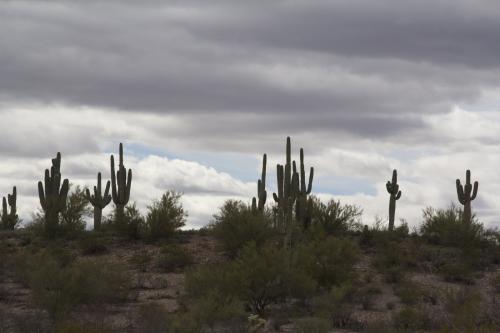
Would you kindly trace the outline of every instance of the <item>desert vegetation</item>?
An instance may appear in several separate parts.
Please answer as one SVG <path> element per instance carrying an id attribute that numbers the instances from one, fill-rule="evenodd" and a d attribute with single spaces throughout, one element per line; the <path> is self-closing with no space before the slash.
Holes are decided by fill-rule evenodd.
<path id="1" fill-rule="evenodd" d="M 257 195 L 248 202 L 228 200 L 220 207 L 206 227 L 199 230 L 183 230 L 188 212 L 182 207 L 181 194 L 170 188 L 148 206 L 146 215 L 141 215 L 133 201 L 132 170 L 125 169 L 123 145 L 119 146 L 119 163 L 116 171 L 114 157 L 110 158 L 110 179 L 102 189 L 102 176 L 99 170 L 93 191 L 72 184 L 61 175 L 62 154 L 57 153 L 38 188 L 41 208 L 28 223 L 18 223 L 16 187 L 3 201 L 0 238 L 0 332 L 343 332 L 484 332 L 500 332 L 500 232 L 485 228 L 473 212 L 471 204 L 478 194 L 478 182 L 472 183 L 469 169 L 463 186 L 457 178 L 457 200 L 464 207 L 452 205 L 446 208 L 424 207 L 421 224 L 411 231 L 404 221 L 396 225 L 396 202 L 401 196 L 396 169 L 386 187 L 389 197 L 388 222 L 381 220 L 363 224 L 361 207 L 334 200 L 323 202 L 313 194 L 314 168 L 310 168 L 307 176 L 304 150 L 300 149 L 298 164 L 292 158 L 291 140 L 287 137 L 284 164 L 278 164 L 276 172 L 277 190 L 271 197 L 266 190 L 267 154 L 263 155 L 261 175 L 257 182 Z M 113 201 L 112 214 L 103 217 L 102 210 Z M 86 230 L 86 219 L 94 220 L 92 230 Z"/>

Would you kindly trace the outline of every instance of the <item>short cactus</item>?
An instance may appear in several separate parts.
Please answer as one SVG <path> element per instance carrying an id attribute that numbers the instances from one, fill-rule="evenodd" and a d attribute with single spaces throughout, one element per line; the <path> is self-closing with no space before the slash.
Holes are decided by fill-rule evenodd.
<path id="1" fill-rule="evenodd" d="M 3 229 L 12 230 L 14 229 L 18 222 L 17 208 L 16 204 L 17 198 L 17 191 L 14 185 L 12 195 L 8 193 L 7 199 L 3 196 L 2 204 L 2 208 L 1 225 Z M 8 212 L 7 203 L 10 207 L 10 212 Z"/>
<path id="2" fill-rule="evenodd" d="M 106 184 L 105 190 L 102 196 L 101 179 L 101 173 L 99 172 L 97 176 L 97 186 L 94 186 L 94 195 L 91 195 L 89 189 L 86 189 L 85 195 L 87 200 L 91 203 L 94 208 L 94 230 L 99 230 L 101 225 L 102 215 L 102 210 L 110 203 L 111 199 L 111 195 L 109 194 L 110 186 L 110 181 L 108 180 Z"/>
<path id="3" fill-rule="evenodd" d="M 266 172 L 267 158 L 266 154 L 263 155 L 262 172 L 261 179 L 258 180 L 257 186 L 257 190 L 258 204 L 257 203 L 257 198 L 253 196 L 252 203 L 252 212 L 256 213 L 257 212 L 263 213 L 267 197 L 266 184 Z"/>
<path id="4" fill-rule="evenodd" d="M 478 189 L 478 183 L 479 182 L 475 181 L 473 187 L 470 181 L 471 181 L 471 174 L 470 170 L 466 170 L 466 181 L 465 185 L 461 185 L 460 179 L 456 179 L 456 185 L 458 200 L 464 207 L 463 219 L 464 223 L 470 224 L 472 218 L 471 207 L 471 203 L 476 197 Z"/>
<path id="5" fill-rule="evenodd" d="M 112 154 L 110 159 L 111 165 L 111 175 L 112 197 L 113 201 L 116 206 L 116 218 L 118 222 L 122 222 L 124 215 L 124 208 L 129 200 L 131 187 L 132 175 L 132 171 L 130 168 L 128 171 L 128 177 L 127 174 L 126 169 L 123 164 L 123 146 L 120 142 L 119 149 L 119 168 L 115 175 L 114 157 Z"/>
<path id="6" fill-rule="evenodd" d="M 52 238 L 56 234 L 59 223 L 59 213 L 65 209 L 67 196 L 69 189 L 69 183 L 68 179 L 64 179 L 61 187 L 61 175 L 60 171 L 61 159 L 61 155 L 58 151 L 56 158 L 52 159 L 52 166 L 49 173 L 48 169 L 45 170 L 45 176 L 44 180 L 45 186 L 40 180 L 38 184 L 39 197 L 41 206 L 45 213 L 45 218 L 44 222 L 46 235 Z"/>
<path id="7" fill-rule="evenodd" d="M 387 190 L 390 195 L 389 206 L 389 231 L 392 231 L 394 229 L 394 225 L 396 205 L 396 201 L 400 199 L 401 195 L 401 191 L 399 190 L 399 186 L 397 183 L 397 170 L 393 170 L 392 179 L 392 181 L 387 181 L 386 186 Z"/>

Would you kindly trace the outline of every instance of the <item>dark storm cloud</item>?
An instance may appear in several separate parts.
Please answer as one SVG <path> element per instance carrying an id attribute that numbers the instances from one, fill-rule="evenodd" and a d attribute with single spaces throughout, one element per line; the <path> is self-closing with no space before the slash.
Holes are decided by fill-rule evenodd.
<path id="1" fill-rule="evenodd" d="M 500 81 L 500 47 L 496 40 L 500 25 L 500 12 L 490 1 L 471 6 L 465 1 L 221 1 L 162 1 L 8 2 L 0 3 L 0 96 L 3 102 L 13 105 L 21 103 L 60 103 L 76 106 L 104 107 L 119 110 L 190 115 L 192 124 L 182 130 L 208 134 L 228 132 L 242 133 L 257 132 L 265 134 L 289 131 L 314 132 L 331 130 L 363 137 L 386 137 L 424 127 L 419 117 L 423 114 L 447 112 L 457 103 L 470 103 L 477 99 L 483 90 L 497 87 Z M 7 143 L 1 150 L 6 151 L 11 144 Z M 221 127 L 221 122 L 227 122 L 227 129 Z M 26 147 L 25 154 L 34 154 Z M 78 142 L 88 144 L 83 137 Z"/>

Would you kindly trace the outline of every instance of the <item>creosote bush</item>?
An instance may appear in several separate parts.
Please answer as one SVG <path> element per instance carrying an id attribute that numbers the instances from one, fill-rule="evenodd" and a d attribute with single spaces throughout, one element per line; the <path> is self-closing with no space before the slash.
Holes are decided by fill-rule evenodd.
<path id="1" fill-rule="evenodd" d="M 250 242 L 254 242 L 259 247 L 272 238 L 275 233 L 271 226 L 272 222 L 269 211 L 264 210 L 263 214 L 255 214 L 249 206 L 240 201 L 232 200 L 227 200 L 220 209 L 219 213 L 214 215 L 213 220 L 209 227 L 212 231 L 214 235 L 221 243 L 226 253 L 233 259 L 243 247 Z"/>
<path id="2" fill-rule="evenodd" d="M 119 302 L 125 300 L 128 294 L 130 280 L 124 269 L 120 265 L 100 260 L 89 260 L 73 261 L 74 257 L 64 250 L 53 248 L 55 249 L 42 251 L 37 254 L 24 254 L 19 260 L 17 270 L 17 277 L 31 288 L 34 304 L 47 311 L 52 319 L 61 320 L 76 307 L 83 304 L 98 305 L 106 303 Z"/>
<path id="3" fill-rule="evenodd" d="M 148 211 L 145 223 L 145 227 L 147 235 L 150 239 L 167 238 L 173 236 L 176 231 L 185 225 L 187 214 L 182 206 L 181 200 L 182 194 L 174 191 L 166 191 L 159 200 L 153 202 L 152 205 L 148 206 Z"/>
<path id="4" fill-rule="evenodd" d="M 345 235 L 350 232 L 360 231 L 362 229 L 362 225 L 360 221 L 363 212 L 362 209 L 355 205 L 341 204 L 340 201 L 331 200 L 326 203 L 321 202 L 319 198 L 311 195 L 312 205 L 312 214 L 311 223 L 313 226 L 320 227 L 329 235 L 333 235 L 337 236 L 341 235 Z"/>
<path id="5" fill-rule="evenodd" d="M 175 271 L 180 270 L 192 264 L 193 260 L 192 256 L 185 250 L 180 246 L 175 244 L 171 244 L 162 247 L 159 255 L 157 261 L 157 265 L 160 270 L 167 272 L 171 272 Z"/>

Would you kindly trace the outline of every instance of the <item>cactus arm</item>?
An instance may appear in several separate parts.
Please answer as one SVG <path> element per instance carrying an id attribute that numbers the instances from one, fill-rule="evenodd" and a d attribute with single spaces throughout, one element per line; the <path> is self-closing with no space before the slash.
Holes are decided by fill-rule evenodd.
<path id="1" fill-rule="evenodd" d="M 471 201 L 475 199 L 477 195 L 478 187 L 478 183 L 476 180 L 474 183 L 473 193 L 470 199 Z"/>
<path id="2" fill-rule="evenodd" d="M 2 220 L 6 218 L 8 214 L 7 209 L 7 202 L 5 197 L 3 197 L 2 202 Z"/>
<path id="3" fill-rule="evenodd" d="M 306 194 L 310 194 L 312 190 L 312 185 L 314 174 L 314 169 L 312 166 L 310 169 L 309 180 L 307 189 Z"/>
<path id="4" fill-rule="evenodd" d="M 113 154 L 110 158 L 111 170 L 111 180 L 112 198 L 114 202 L 117 202 L 118 200 L 118 196 L 116 186 L 115 166 L 114 161 L 114 157 Z"/>
<path id="5" fill-rule="evenodd" d="M 128 171 L 128 178 L 126 186 L 125 197 L 125 202 L 128 202 L 129 200 L 131 189 L 132 175 L 132 171 L 130 168 Z"/>
<path id="6" fill-rule="evenodd" d="M 458 199 L 461 204 L 463 205 L 465 204 L 465 200 L 463 187 L 459 179 L 457 179 L 456 182 L 456 186 Z"/>
<path id="7" fill-rule="evenodd" d="M 395 200 L 399 200 L 401 196 L 401 191 L 398 191 L 397 196 L 396 194 Z"/>
<path id="8" fill-rule="evenodd" d="M 46 200 L 43 185 L 41 181 L 39 181 L 38 184 L 38 188 L 40 203 L 42 207 L 43 210 L 46 210 Z"/>

